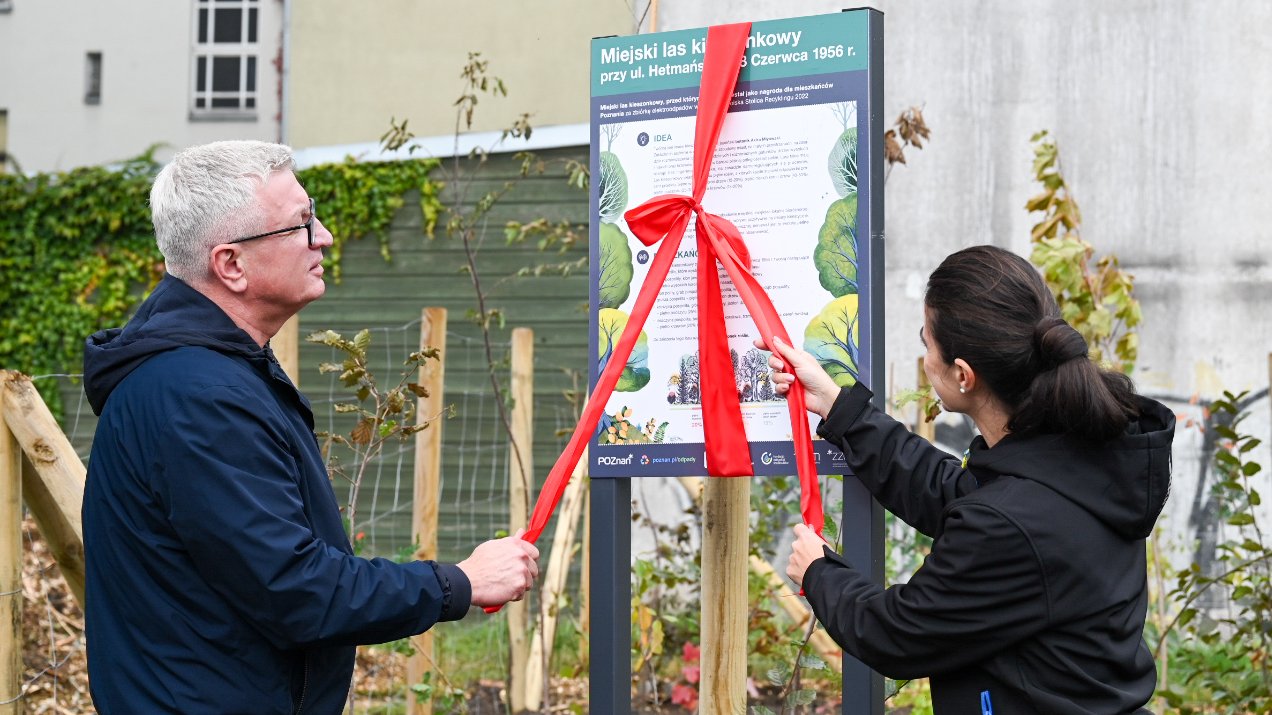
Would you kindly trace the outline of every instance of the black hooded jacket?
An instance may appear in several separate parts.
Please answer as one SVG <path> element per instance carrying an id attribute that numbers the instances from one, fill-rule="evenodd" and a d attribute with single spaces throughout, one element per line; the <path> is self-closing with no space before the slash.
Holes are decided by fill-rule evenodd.
<path id="1" fill-rule="evenodd" d="M 83 508 L 87 574 L 86 631 L 91 690 L 100 713 L 252 714 L 340 713 L 354 668 L 354 645 L 414 636 L 438 621 L 462 618 L 469 606 L 469 581 L 457 566 L 420 561 L 403 564 L 353 555 L 313 430 L 313 412 L 267 349 L 259 346 L 209 299 L 174 277 L 164 279 L 125 328 L 104 331 L 89 338 L 85 355 L 85 389 L 99 422 L 92 449 Z"/>
<path id="2" fill-rule="evenodd" d="M 1168 495 L 1174 415 L 1159 403 L 1140 397 L 1140 416 L 1120 438 L 1099 445 L 1061 434 L 1005 437 L 991 449 L 979 436 L 973 442 L 966 467 L 871 405 L 871 391 L 859 385 L 842 392 L 817 432 L 844 450 L 853 472 L 886 509 L 934 540 L 931 551 L 909 582 L 882 589 L 829 549 L 807 569 L 803 586 L 816 615 L 843 649 L 880 673 L 898 679 L 929 677 L 936 715 L 1026 714 L 1030 713 L 1118 715 L 1137 712 L 1152 697 L 1156 679 L 1155 665 L 1142 636 L 1147 606 L 1145 542 Z"/>

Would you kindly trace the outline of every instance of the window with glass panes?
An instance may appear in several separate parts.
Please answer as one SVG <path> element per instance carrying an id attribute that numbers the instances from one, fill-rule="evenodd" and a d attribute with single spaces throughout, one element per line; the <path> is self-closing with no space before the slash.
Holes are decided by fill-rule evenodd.
<path id="1" fill-rule="evenodd" d="M 259 22 L 259 0 L 196 0 L 194 56 L 193 111 L 198 114 L 254 112 L 256 108 Z"/>

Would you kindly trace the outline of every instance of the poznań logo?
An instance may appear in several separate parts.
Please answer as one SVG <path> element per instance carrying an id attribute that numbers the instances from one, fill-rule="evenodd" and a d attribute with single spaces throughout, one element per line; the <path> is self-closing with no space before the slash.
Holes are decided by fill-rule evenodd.
<path id="1" fill-rule="evenodd" d="M 634 454 L 629 453 L 626 457 L 608 456 L 599 456 L 597 459 L 597 465 L 615 466 L 620 465 L 632 465 L 634 458 Z"/>

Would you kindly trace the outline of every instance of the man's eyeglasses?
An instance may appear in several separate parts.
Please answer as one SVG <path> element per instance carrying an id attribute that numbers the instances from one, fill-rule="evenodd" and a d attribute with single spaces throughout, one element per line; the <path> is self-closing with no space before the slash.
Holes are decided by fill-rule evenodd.
<path id="1" fill-rule="evenodd" d="M 289 233 L 304 228 L 307 233 L 308 245 L 312 248 L 314 245 L 314 230 L 313 226 L 315 218 L 315 203 L 314 199 L 310 198 L 309 203 L 309 219 L 303 224 L 280 229 L 259 234 L 235 239 L 227 242 L 227 244 L 234 244 L 279 234 Z"/>

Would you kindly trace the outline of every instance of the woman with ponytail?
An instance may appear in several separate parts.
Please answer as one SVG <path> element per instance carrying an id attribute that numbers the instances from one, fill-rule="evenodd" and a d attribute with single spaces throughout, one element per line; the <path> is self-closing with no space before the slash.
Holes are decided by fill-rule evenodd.
<path id="1" fill-rule="evenodd" d="M 961 460 L 939 450 L 873 406 L 871 392 L 860 384 L 841 390 L 808 353 L 778 343 L 771 361 L 779 394 L 797 378 L 806 389 L 808 408 L 823 418 L 817 432 L 843 450 L 853 473 L 889 511 L 934 540 L 931 552 L 909 582 L 883 589 L 840 557 L 808 527 L 799 524 L 787 574 L 802 587 L 819 620 L 846 651 L 880 673 L 896 679 L 930 678 L 935 715 L 1141 713 L 1157 682 L 1153 659 L 1142 638 L 1147 605 L 1145 543 L 1168 494 L 1174 417 L 1163 405 L 1135 394 L 1129 378 L 1092 362 L 1084 338 L 1061 318 L 1057 304 L 1036 270 L 1024 259 L 994 246 L 975 246 L 950 255 L 929 277 L 921 338 L 926 350 L 923 367 L 944 409 L 969 415 L 980 431 Z"/>

